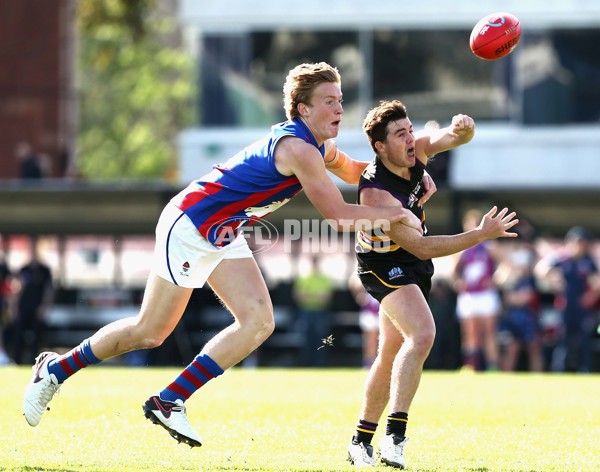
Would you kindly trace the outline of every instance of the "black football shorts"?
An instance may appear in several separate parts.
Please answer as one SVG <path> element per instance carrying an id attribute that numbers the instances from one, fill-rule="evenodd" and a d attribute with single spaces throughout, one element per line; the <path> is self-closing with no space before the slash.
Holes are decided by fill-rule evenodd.
<path id="1" fill-rule="evenodd" d="M 406 285 L 415 284 L 420 288 L 426 300 L 429 300 L 429 295 L 431 287 L 431 281 L 434 271 L 434 267 L 431 260 L 417 260 L 413 262 L 400 264 L 387 254 L 370 254 L 376 257 L 364 257 L 364 255 L 358 255 L 358 275 L 363 285 L 367 292 L 380 302 L 390 293 L 399 288 Z"/>

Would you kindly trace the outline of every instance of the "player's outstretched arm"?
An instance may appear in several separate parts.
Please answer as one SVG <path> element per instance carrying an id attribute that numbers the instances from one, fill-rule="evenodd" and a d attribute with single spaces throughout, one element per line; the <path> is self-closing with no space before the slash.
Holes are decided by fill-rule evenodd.
<path id="1" fill-rule="evenodd" d="M 346 203 L 340 191 L 326 172 L 322 157 L 314 147 L 295 137 L 288 137 L 281 140 L 276 149 L 275 160 L 278 171 L 284 175 L 294 175 L 298 178 L 307 197 L 324 218 L 328 220 L 336 230 L 354 230 L 357 226 L 361 228 L 367 228 L 400 221 L 405 221 L 413 226 L 419 224 L 418 220 L 412 212 L 396 205 L 372 207 Z"/>
<path id="2" fill-rule="evenodd" d="M 422 130 L 415 134 L 417 156 L 422 159 L 430 157 L 442 152 L 458 147 L 471 141 L 475 133 L 475 122 L 470 116 L 462 114 L 458 114 L 453 117 L 450 125 L 441 129 L 434 126 L 427 126 Z"/>
<path id="3" fill-rule="evenodd" d="M 495 205 L 489 212 L 484 215 L 480 224 L 476 229 L 454 235 L 423 236 L 405 225 L 395 224 L 386 233 L 390 238 L 409 252 L 421 259 L 430 259 L 454 254 L 485 241 L 506 237 L 512 238 L 517 237 L 516 233 L 509 231 L 519 222 L 514 211 L 509 213 L 507 207 L 499 211 Z"/>
<path id="4" fill-rule="evenodd" d="M 355 185 L 358 184 L 361 174 L 367 166 L 369 162 L 356 161 L 351 158 L 345 153 L 337 148 L 336 142 L 330 140 L 325 143 L 325 151 L 324 162 L 327 169 L 346 183 Z"/>

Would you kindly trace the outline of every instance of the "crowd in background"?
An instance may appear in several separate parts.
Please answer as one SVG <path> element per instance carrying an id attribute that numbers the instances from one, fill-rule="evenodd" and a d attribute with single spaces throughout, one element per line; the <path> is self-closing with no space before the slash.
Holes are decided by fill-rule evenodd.
<path id="1" fill-rule="evenodd" d="M 592 249 L 594 236 L 582 227 L 575 227 L 568 231 L 562 244 L 549 247 L 536 244 L 535 229 L 524 220 L 517 229 L 519 237 L 513 240 L 488 242 L 461 253 L 456 258 L 452 274 L 434 280 L 429 302 L 436 321 L 436 340 L 425 367 L 437 369 L 451 369 L 459 367 L 452 360 L 459 357 L 461 369 L 469 371 L 513 371 L 517 370 L 588 373 L 598 370 L 595 360 L 600 340 L 600 275 Z M 363 365 L 368 366 L 372 359 L 373 323 L 366 324 L 360 323 L 364 338 L 363 353 Z M 474 228 L 481 219 L 481 212 L 474 210 L 465 213 L 463 224 L 464 231 Z M 362 312 L 365 304 L 360 302 L 362 294 L 351 281 L 352 292 L 356 297 Z"/>
<path id="2" fill-rule="evenodd" d="M 32 238 L 30 244 L 30 259 L 23 265 L 13 272 L 9 267 L 3 255 L 0 255 L 0 365 L 6 365 L 11 363 L 22 364 L 31 364 L 43 346 L 46 318 L 53 301 L 54 286 L 51 269 L 40 258 L 36 238 Z"/>
<path id="3" fill-rule="evenodd" d="M 514 240 L 490 243 L 458 255 L 453 262 L 453 270 L 434 279 L 430 301 L 437 328 L 436 339 L 425 368 L 449 370 L 461 368 L 470 371 L 512 371 L 593 372 L 598 370 L 598 353 L 600 313 L 600 276 L 598 272 L 593 235 L 581 227 L 572 228 L 561 242 L 540 242 L 531 226 L 522 221 L 518 228 L 519 237 Z M 11 268 L 0 255 L 0 364 L 31 364 L 34 354 L 44 347 L 45 318 L 53 302 L 53 285 L 51 268 L 38 255 L 36 239 L 32 237 L 29 259 L 19 267 Z M 333 295 L 339 281 L 332 280 L 322 268 L 321 259 L 312 255 L 309 269 L 291 281 L 290 303 L 294 306 L 292 328 L 301 339 L 294 366 L 321 367 L 333 365 L 326 342 L 331 330 L 336 301 Z M 376 353 L 378 329 L 378 303 L 367 296 L 352 276 L 347 282 L 347 296 L 354 299 L 358 315 L 356 323 L 362 335 L 362 366 L 369 367 Z M 468 212 L 463 223 L 466 230 L 481 216 L 476 212 Z"/>
<path id="4" fill-rule="evenodd" d="M 517 370 L 588 373 L 597 370 L 595 362 L 600 331 L 600 276 L 592 249 L 593 236 L 582 227 L 573 227 L 565 236 L 563 244 L 552 246 L 537 245 L 535 231 L 527 222 L 521 222 L 518 228 L 519 237 L 511 241 L 491 244 L 462 253 L 458 259 L 454 273 L 446 280 L 438 280 L 434 286 L 430 301 L 437 325 L 437 336 L 429 365 L 436 368 L 444 368 L 442 357 L 456 347 L 456 337 L 461 339 L 460 349 L 463 369 L 474 371 L 513 371 Z M 471 225 L 469 212 L 465 219 L 465 230 Z"/>

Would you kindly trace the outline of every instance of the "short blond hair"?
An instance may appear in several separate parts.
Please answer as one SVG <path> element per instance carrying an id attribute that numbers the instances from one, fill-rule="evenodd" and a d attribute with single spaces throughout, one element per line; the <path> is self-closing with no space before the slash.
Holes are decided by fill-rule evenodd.
<path id="1" fill-rule="evenodd" d="M 284 108 L 286 115 L 289 120 L 301 116 L 297 109 L 300 103 L 310 104 L 314 90 L 320 83 L 334 83 L 341 84 L 341 76 L 336 68 L 324 62 L 318 63 L 305 63 L 297 66 L 290 70 L 286 78 L 283 88 L 283 94 Z"/>

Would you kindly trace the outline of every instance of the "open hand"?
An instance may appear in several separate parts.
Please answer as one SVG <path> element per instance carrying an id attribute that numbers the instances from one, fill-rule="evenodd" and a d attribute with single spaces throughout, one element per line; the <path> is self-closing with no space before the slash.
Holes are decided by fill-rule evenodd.
<path id="1" fill-rule="evenodd" d="M 516 217 L 516 212 L 508 213 L 508 208 L 503 208 L 499 213 L 496 206 L 495 206 L 484 215 L 478 229 L 483 232 L 487 239 L 494 239 L 502 237 L 509 237 L 513 238 L 518 236 L 517 233 L 508 231 L 516 225 L 517 225 L 519 221 Z"/>

